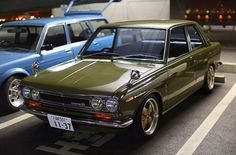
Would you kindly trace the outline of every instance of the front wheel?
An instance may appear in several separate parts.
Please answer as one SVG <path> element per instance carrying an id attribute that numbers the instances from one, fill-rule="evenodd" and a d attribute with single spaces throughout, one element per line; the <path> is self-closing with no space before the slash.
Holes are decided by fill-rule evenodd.
<path id="1" fill-rule="evenodd" d="M 157 98 L 153 95 L 150 95 L 144 100 L 139 109 L 136 116 L 135 121 L 134 131 L 136 138 L 138 135 L 138 138 L 145 139 L 152 137 L 156 131 L 159 123 L 160 115 L 160 111 L 158 102 Z"/>
<path id="2" fill-rule="evenodd" d="M 205 76 L 204 83 L 202 89 L 203 92 L 207 93 L 211 93 L 213 91 L 215 83 L 215 70 L 213 66 L 211 66 L 213 65 L 209 66 L 207 72 Z"/>
<path id="3" fill-rule="evenodd" d="M 19 86 L 22 78 L 23 80 L 24 76 L 12 76 L 4 83 L 3 88 L 1 91 L 2 105 L 5 110 L 10 111 L 14 111 L 18 110 L 18 106 L 22 104 L 23 102 L 24 101 L 20 91 Z"/>

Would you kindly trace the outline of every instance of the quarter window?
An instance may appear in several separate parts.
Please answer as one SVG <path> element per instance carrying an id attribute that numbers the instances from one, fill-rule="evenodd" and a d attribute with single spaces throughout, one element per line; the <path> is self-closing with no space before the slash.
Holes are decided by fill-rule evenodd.
<path id="1" fill-rule="evenodd" d="M 67 43 L 64 27 L 65 26 L 60 25 L 62 26 L 57 26 L 51 27 L 49 28 L 43 45 L 53 44 L 51 45 L 54 47 L 58 47 L 64 45 L 68 44 Z"/>
<path id="2" fill-rule="evenodd" d="M 69 31 L 70 35 L 70 38 L 72 43 L 86 40 L 91 36 L 91 32 L 86 23 L 84 22 L 80 22 L 78 23 L 68 24 Z"/>
<path id="3" fill-rule="evenodd" d="M 194 28 L 196 27 L 192 25 L 187 27 L 189 33 L 191 44 L 191 46 L 193 50 L 197 48 L 202 46 L 203 44 L 203 42 L 196 28 Z"/>
<path id="4" fill-rule="evenodd" d="M 190 51 L 189 50 L 186 37 L 185 30 L 183 26 L 175 28 L 174 27 L 171 31 L 170 43 L 169 50 L 169 58 L 172 58 L 177 57 L 186 53 Z"/>

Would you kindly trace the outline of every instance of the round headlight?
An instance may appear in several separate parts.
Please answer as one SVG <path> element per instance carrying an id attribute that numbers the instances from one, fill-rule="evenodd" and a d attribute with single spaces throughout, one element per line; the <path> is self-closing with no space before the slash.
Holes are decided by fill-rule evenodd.
<path id="1" fill-rule="evenodd" d="M 34 100 L 39 100 L 39 90 L 33 89 L 31 93 L 33 101 Z"/>
<path id="2" fill-rule="evenodd" d="M 31 92 L 30 88 L 26 87 L 23 87 L 22 92 L 23 97 L 28 99 L 31 98 Z"/>
<path id="3" fill-rule="evenodd" d="M 94 110 L 98 111 L 102 109 L 104 104 L 104 100 L 103 100 L 100 98 L 93 98 L 91 101 L 91 105 Z"/>
<path id="4" fill-rule="evenodd" d="M 109 112 L 116 112 L 118 108 L 118 103 L 117 99 L 113 98 L 111 98 L 107 100 L 106 103 L 106 107 Z"/>

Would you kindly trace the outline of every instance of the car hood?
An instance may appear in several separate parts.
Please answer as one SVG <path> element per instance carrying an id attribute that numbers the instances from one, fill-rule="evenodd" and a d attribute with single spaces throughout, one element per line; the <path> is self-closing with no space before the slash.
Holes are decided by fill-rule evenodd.
<path id="1" fill-rule="evenodd" d="M 32 55 L 32 53 L 31 52 L 19 51 L 15 52 L 6 50 L 1 50 L 0 48 L 0 66 L 4 64 L 11 63 L 13 61 L 20 60 L 18 59 L 24 58 L 30 55 Z"/>
<path id="2" fill-rule="evenodd" d="M 23 85 L 30 85 L 34 87 L 48 91 L 54 91 L 71 94 L 90 94 L 111 95 L 118 89 L 129 82 L 131 70 L 138 70 L 142 76 L 146 73 L 150 72 L 154 67 L 155 65 L 146 64 L 142 63 L 132 63 L 125 61 L 120 61 L 100 60 L 83 60 L 81 61 L 74 61 L 53 67 L 34 76 L 27 78 L 23 81 Z"/>

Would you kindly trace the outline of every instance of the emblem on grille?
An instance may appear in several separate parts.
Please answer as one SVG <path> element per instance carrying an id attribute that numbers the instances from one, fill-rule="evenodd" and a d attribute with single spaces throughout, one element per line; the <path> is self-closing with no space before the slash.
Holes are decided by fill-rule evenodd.
<path id="1" fill-rule="evenodd" d="M 72 105 L 80 107 L 85 107 L 86 106 L 85 103 L 81 103 L 71 102 Z"/>

